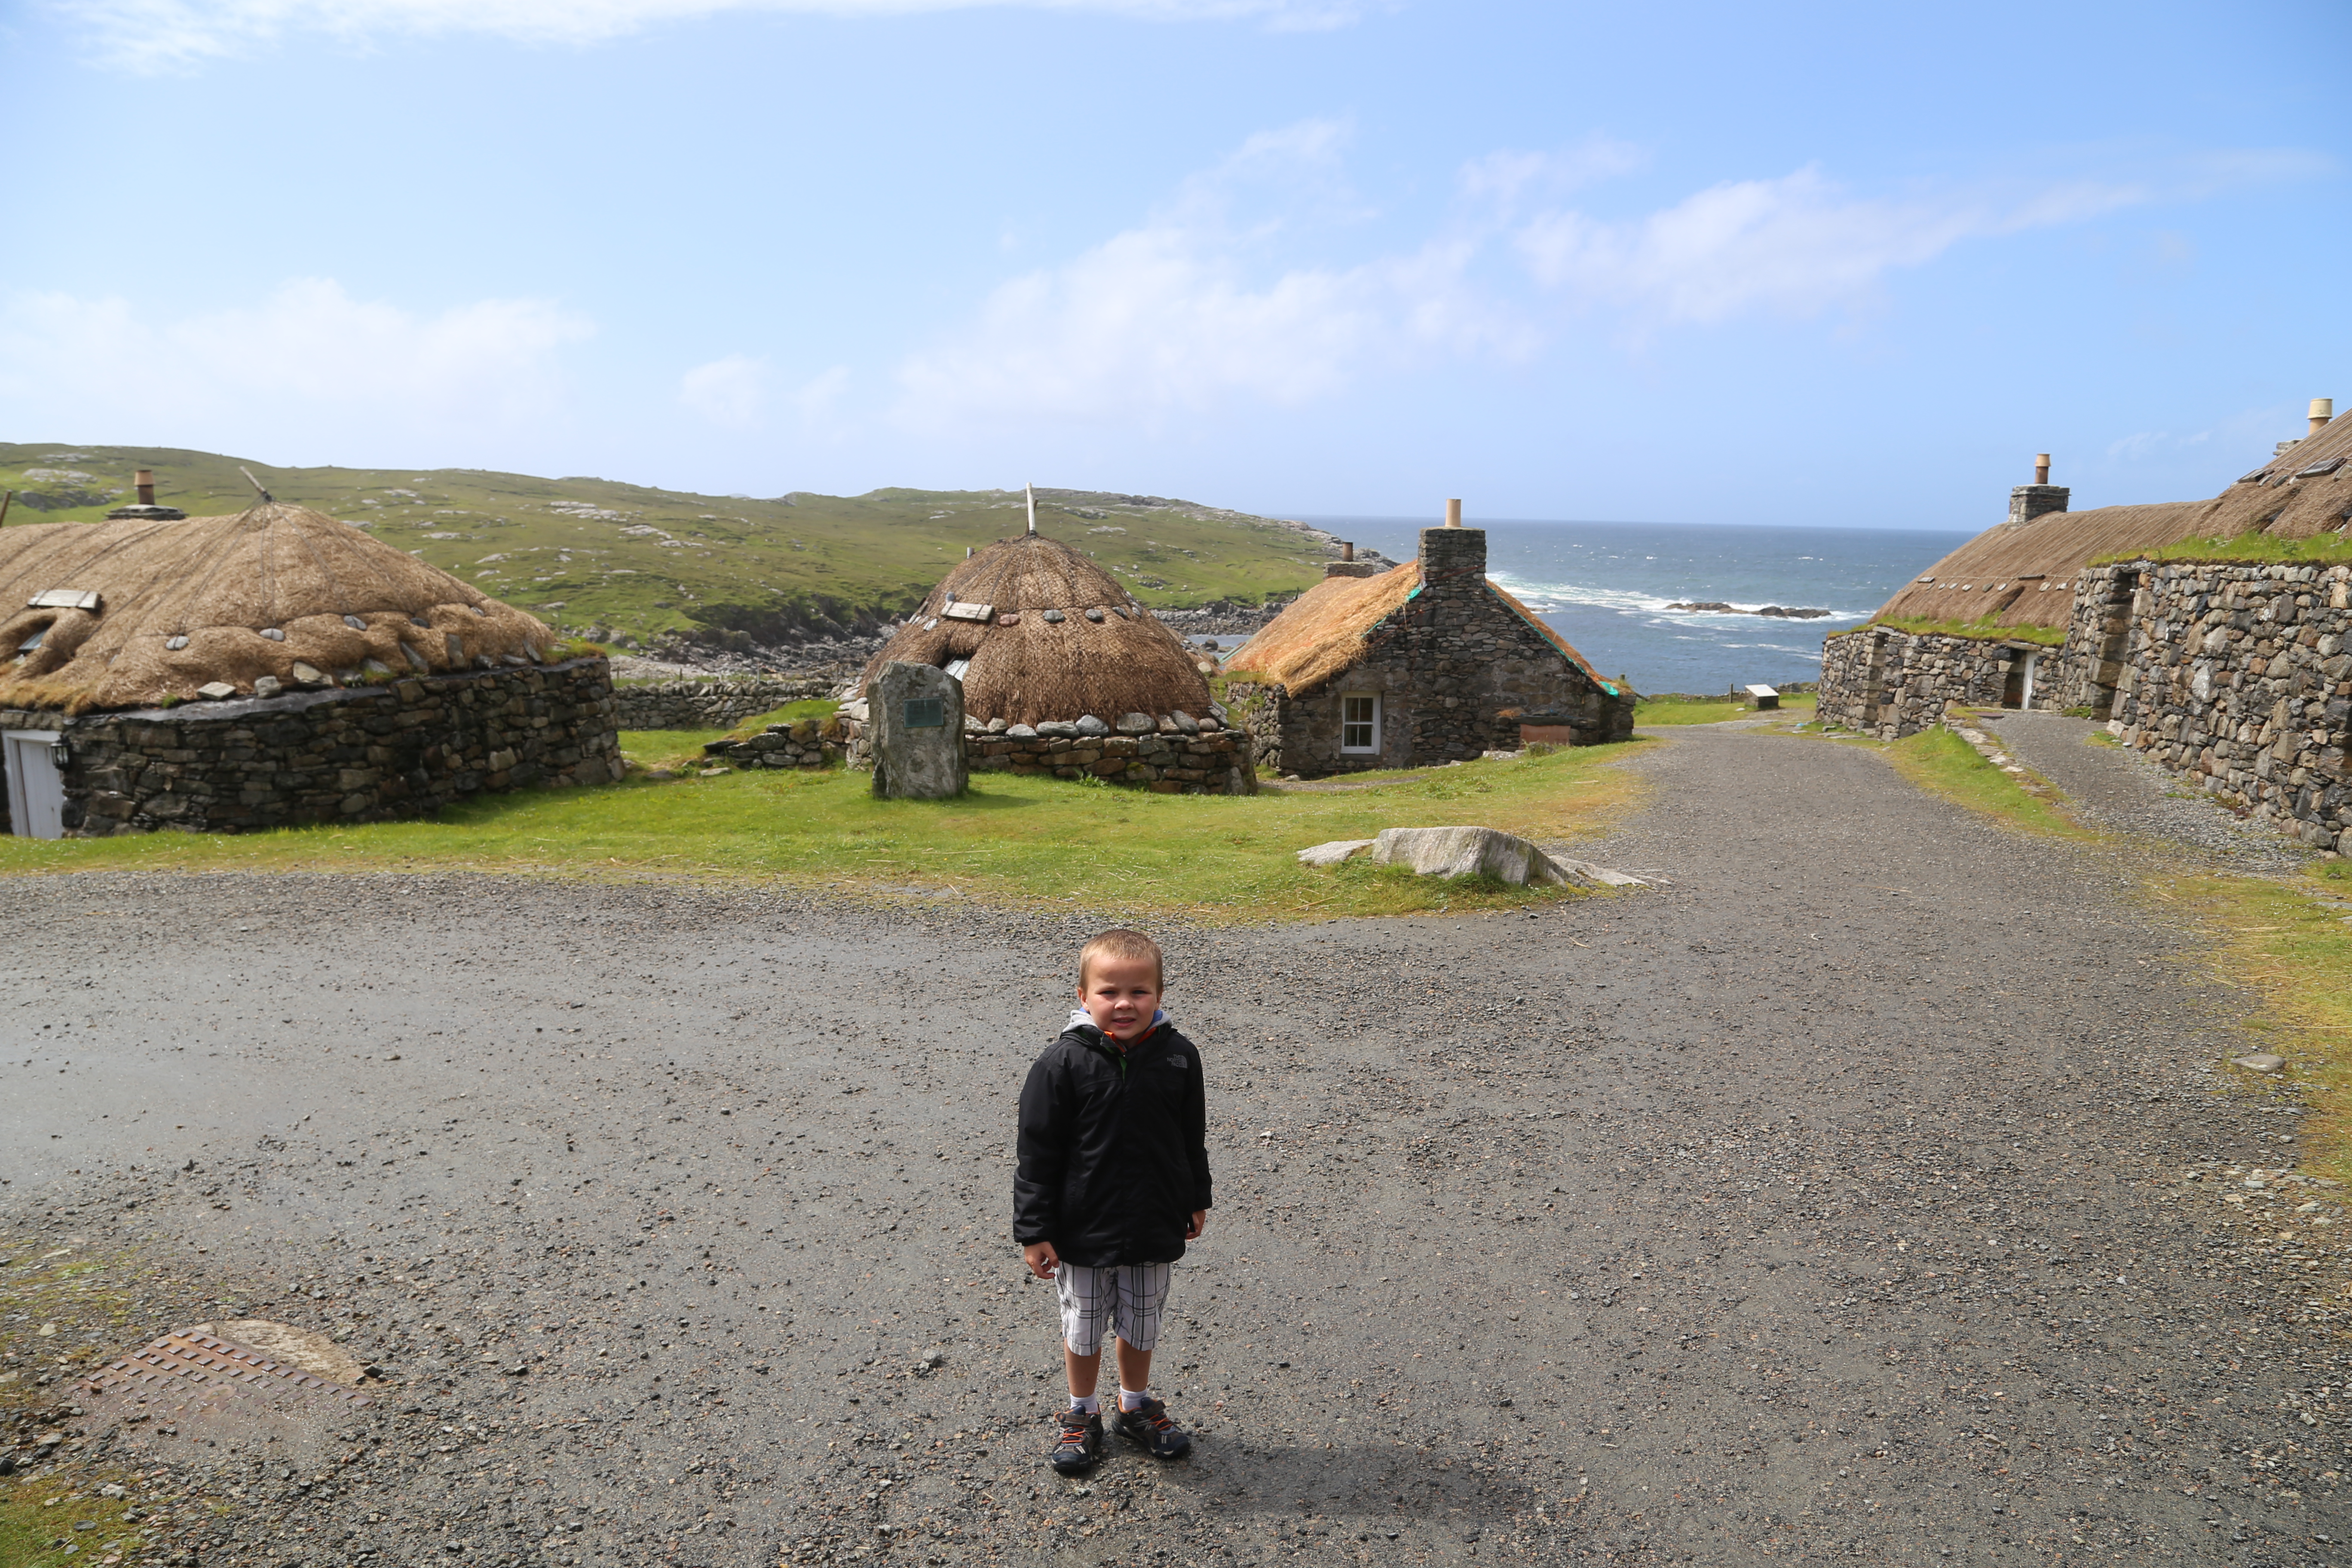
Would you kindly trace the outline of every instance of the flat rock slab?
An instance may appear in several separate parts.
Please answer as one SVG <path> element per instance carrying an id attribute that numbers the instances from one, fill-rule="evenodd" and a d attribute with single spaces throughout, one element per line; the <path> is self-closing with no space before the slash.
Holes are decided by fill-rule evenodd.
<path id="1" fill-rule="evenodd" d="M 1311 866 L 1326 866 L 1339 864 L 1372 847 L 1376 841 L 1371 839 L 1331 841 L 1297 851 L 1297 858 L 1302 864 Z"/>

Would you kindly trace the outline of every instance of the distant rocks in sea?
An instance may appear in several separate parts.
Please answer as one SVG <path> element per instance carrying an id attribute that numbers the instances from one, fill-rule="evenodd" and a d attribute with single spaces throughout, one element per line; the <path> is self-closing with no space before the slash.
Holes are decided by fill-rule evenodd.
<path id="1" fill-rule="evenodd" d="M 1766 605 L 1754 610 L 1743 610 L 1727 603 L 1717 602 L 1679 602 L 1667 605 L 1664 608 L 1669 611 L 1701 613 L 1740 614 L 1787 619 L 1807 619 L 1824 618 L 1833 615 L 1832 611 L 1823 608 L 1784 607 L 1777 605 Z"/>

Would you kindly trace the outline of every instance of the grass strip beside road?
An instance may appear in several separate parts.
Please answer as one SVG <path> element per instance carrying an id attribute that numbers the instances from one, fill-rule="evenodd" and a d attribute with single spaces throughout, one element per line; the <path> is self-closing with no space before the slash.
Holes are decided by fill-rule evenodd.
<path id="1" fill-rule="evenodd" d="M 1555 842 L 1593 836 L 1639 796 L 1640 780 L 1614 763 L 1643 742 L 1430 770 L 1385 788 L 1357 793 L 1267 793 L 1254 796 L 1166 795 L 1104 784 L 981 773 L 964 798 L 945 802 L 875 800 L 867 774 L 834 770 L 766 770 L 475 797 L 423 821 L 281 829 L 237 836 L 165 832 L 98 839 L 0 839 L 0 874 L 109 869 L 278 872 L 457 870 L 619 879 L 658 877 L 777 883 L 881 894 L 954 892 L 1001 904 L 1061 903 L 1217 921 L 1510 908 L 1560 897 L 1560 892 L 1426 878 L 1355 861 L 1331 869 L 1299 866 L 1296 850 L 1337 838 L 1369 838 L 1386 826 L 1480 825 Z M 696 731 L 625 732 L 624 749 L 641 758 L 696 749 Z"/>
<path id="2" fill-rule="evenodd" d="M 1699 700 L 1644 700 L 1636 704 L 1635 727 L 1664 727 L 1719 722 L 1735 719 L 1758 717 L 1758 711 L 1751 703 L 1726 698 Z M 1781 711 L 1813 711 L 1818 699 L 1811 694 L 1793 694 L 1781 698 Z"/>

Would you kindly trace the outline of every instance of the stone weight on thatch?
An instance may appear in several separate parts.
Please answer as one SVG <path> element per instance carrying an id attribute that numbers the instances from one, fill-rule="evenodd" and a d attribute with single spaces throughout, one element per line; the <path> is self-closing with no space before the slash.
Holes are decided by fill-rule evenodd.
<path id="1" fill-rule="evenodd" d="M 963 737 L 964 717 L 961 685 L 940 669 L 928 665 L 897 661 L 887 665 L 867 689 L 874 763 L 872 792 L 877 797 L 940 799 L 960 796 L 968 784 Z"/>

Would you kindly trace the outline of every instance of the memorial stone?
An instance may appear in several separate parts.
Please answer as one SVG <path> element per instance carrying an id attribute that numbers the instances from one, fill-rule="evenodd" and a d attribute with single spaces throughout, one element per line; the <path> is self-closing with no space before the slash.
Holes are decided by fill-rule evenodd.
<path id="1" fill-rule="evenodd" d="M 869 694 L 874 764 L 872 792 L 877 797 L 940 799 L 960 795 L 966 788 L 967 775 L 963 740 L 964 718 L 961 684 L 942 670 L 928 665 L 893 661 L 874 681 Z"/>

